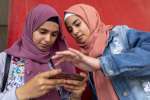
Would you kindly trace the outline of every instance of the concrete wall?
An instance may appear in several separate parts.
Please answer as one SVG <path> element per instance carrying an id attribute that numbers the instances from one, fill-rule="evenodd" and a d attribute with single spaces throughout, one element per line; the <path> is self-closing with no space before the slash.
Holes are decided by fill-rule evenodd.
<path id="1" fill-rule="evenodd" d="M 6 47 L 7 38 L 7 34 L 8 20 L 8 10 L 9 0 L 0 0 L 0 51 L 4 50 Z"/>

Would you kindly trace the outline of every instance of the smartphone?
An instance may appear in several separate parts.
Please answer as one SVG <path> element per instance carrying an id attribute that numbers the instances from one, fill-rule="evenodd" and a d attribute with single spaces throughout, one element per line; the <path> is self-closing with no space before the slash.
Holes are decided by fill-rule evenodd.
<path id="1" fill-rule="evenodd" d="M 78 74 L 73 74 L 65 73 L 62 73 L 58 74 L 49 78 L 50 79 L 65 79 L 72 80 L 83 81 L 84 79 L 84 77 Z"/>
<path id="2" fill-rule="evenodd" d="M 82 75 L 76 74 L 63 73 L 65 72 L 58 74 L 49 78 L 50 79 L 63 79 L 74 80 L 83 81 L 84 77 L 80 76 Z M 51 68 L 55 69 L 54 64 L 51 58 L 50 60 L 51 66 L 50 64 Z"/>

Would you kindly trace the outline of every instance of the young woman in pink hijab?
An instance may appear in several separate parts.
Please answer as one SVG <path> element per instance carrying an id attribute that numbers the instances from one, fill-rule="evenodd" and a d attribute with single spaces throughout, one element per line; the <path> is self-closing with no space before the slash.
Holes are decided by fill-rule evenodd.
<path id="1" fill-rule="evenodd" d="M 86 76 L 87 75 L 81 74 L 85 79 L 82 81 L 73 80 L 67 79 L 54 79 L 56 78 L 50 79 L 50 78 L 63 72 L 68 73 L 75 73 L 75 70 L 73 66 L 72 66 L 68 63 L 64 63 L 59 66 L 60 67 L 55 68 L 52 63 L 50 59 L 53 54 L 57 51 L 64 50 L 66 49 L 66 45 L 64 40 L 63 39 L 62 35 L 60 18 L 58 14 L 55 9 L 48 5 L 43 4 L 39 4 L 39 5 L 32 9 L 29 13 L 27 17 L 23 32 L 21 38 L 15 42 L 12 46 L 0 54 L 0 86 L 1 90 L 0 95 L 1 100 L 31 100 L 29 99 L 38 100 L 80 100 L 80 98 L 86 86 Z M 10 62 L 10 67 L 8 72 L 4 74 L 6 68 L 5 68 L 8 63 L 6 60 L 7 55 L 11 55 Z M 9 75 L 7 76 L 4 75 Z M 3 77 L 8 77 L 6 78 Z"/>
<path id="2" fill-rule="evenodd" d="M 93 91 L 96 91 L 97 97 L 98 100 L 150 100 L 150 61 L 149 63 L 150 55 L 150 33 L 136 30 L 124 25 L 110 26 L 112 25 L 106 25 L 102 22 L 99 14 L 96 9 L 91 6 L 84 4 L 77 4 L 70 7 L 69 9 L 65 10 L 65 16 L 64 18 L 66 27 L 68 31 L 76 41 L 80 48 L 80 51 L 70 48 L 67 50 L 61 52 L 57 52 L 55 56 L 51 57 L 54 59 L 59 59 L 56 65 L 60 64 L 61 62 L 68 61 L 72 63 L 77 67 L 83 70 L 87 71 L 92 72 L 93 79 L 95 84 L 91 83 L 92 79 L 90 76 L 89 82 L 91 86 Z"/>

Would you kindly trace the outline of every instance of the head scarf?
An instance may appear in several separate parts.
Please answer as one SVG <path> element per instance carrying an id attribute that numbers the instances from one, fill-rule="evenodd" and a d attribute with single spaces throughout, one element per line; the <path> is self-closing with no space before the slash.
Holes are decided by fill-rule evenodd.
<path id="1" fill-rule="evenodd" d="M 83 51 L 87 52 L 88 54 L 89 55 L 95 57 L 100 56 L 100 54 L 103 53 L 99 51 L 103 51 L 104 47 L 100 46 L 103 45 L 104 45 L 107 39 L 109 34 L 107 34 L 109 29 L 113 28 L 112 27 L 111 25 L 105 25 L 101 20 L 98 12 L 92 7 L 88 5 L 82 4 L 76 4 L 78 5 L 71 6 L 69 9 L 65 10 L 65 13 L 71 13 L 76 15 L 80 17 L 87 25 L 89 29 L 91 34 L 89 38 L 86 42 L 87 43 L 81 44 L 79 44 L 79 45 Z M 97 48 L 94 48 L 95 47 Z"/>
<path id="2" fill-rule="evenodd" d="M 7 53 L 15 57 L 22 58 L 26 59 L 25 60 L 25 75 L 24 77 L 26 82 L 39 73 L 46 71 L 50 70 L 49 69 L 48 65 L 49 59 L 56 51 L 66 49 L 66 45 L 65 42 L 62 37 L 61 32 L 61 27 L 60 28 L 60 32 L 53 46 L 51 47 L 50 47 L 49 51 L 43 52 L 36 47 L 33 42 L 32 37 L 32 33 L 38 29 L 41 25 L 49 19 L 53 17 L 58 17 L 59 21 L 59 26 L 61 26 L 60 17 L 59 16 L 55 9 L 48 5 L 44 4 L 39 4 L 39 5 L 32 9 L 29 13 L 26 19 L 26 21 L 22 34 L 21 38 L 14 43 L 11 47 L 6 50 L 6 54 Z M 50 91 L 47 95 L 41 97 L 39 100 L 48 100 L 51 98 L 53 98 L 53 100 L 58 100 L 60 99 L 56 90 L 52 90 L 54 91 Z M 74 68 L 69 65 L 70 64 L 64 63 L 59 67 L 64 71 L 70 73 L 74 72 Z"/>
<path id="3" fill-rule="evenodd" d="M 91 33 L 89 39 L 83 44 L 79 44 L 81 51 L 82 52 L 90 56 L 95 57 L 100 57 L 103 53 L 105 46 L 105 44 L 108 38 L 110 28 L 111 30 L 112 28 L 112 26 L 110 25 L 106 25 L 102 22 L 99 14 L 96 10 L 96 9 L 91 6 L 84 4 L 78 4 L 71 6 L 69 9 L 65 10 L 65 13 L 71 13 L 76 15 L 80 17 L 87 25 Z M 104 76 L 104 74 L 100 71 L 96 71 L 92 73 L 94 74 L 93 75 L 94 81 L 96 87 L 97 95 L 99 99 L 100 100 L 116 100 L 117 98 L 114 91 L 110 80 Z"/>

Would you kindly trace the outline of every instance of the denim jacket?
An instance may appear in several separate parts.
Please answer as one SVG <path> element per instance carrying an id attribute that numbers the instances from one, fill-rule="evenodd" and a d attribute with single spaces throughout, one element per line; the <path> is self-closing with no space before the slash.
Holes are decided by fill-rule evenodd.
<path id="1" fill-rule="evenodd" d="M 120 26 L 116 26 L 111 30 L 109 38 L 105 49 L 103 54 L 100 58 L 100 60 L 101 68 L 105 75 L 111 79 L 112 81 L 113 86 L 120 100 L 150 100 L 150 32 L 144 32 L 130 28 L 124 25 Z"/>

